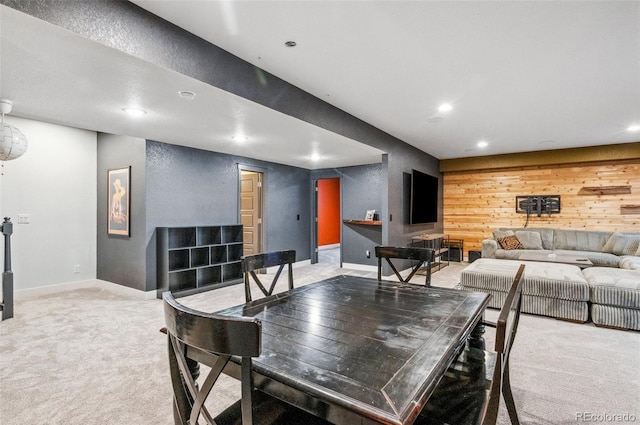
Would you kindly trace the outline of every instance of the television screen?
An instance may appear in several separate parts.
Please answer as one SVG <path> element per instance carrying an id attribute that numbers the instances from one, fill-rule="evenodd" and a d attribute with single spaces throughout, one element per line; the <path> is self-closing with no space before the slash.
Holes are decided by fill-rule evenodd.
<path id="1" fill-rule="evenodd" d="M 410 224 L 433 223 L 437 222 L 438 206 L 438 178 L 412 169 L 411 184 L 410 213 Z"/>

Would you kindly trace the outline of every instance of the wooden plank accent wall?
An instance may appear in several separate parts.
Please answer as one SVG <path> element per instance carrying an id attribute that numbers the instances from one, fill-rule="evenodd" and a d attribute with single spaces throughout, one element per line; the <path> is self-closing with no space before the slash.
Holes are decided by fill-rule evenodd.
<path id="1" fill-rule="evenodd" d="M 625 205 L 640 205 L 640 159 L 602 162 L 501 169 L 451 172 L 444 172 L 444 232 L 452 238 L 463 239 L 465 250 L 481 250 L 481 240 L 491 236 L 492 231 L 500 227 L 524 227 L 526 214 L 515 213 L 515 195 L 561 195 L 561 213 L 541 216 L 530 215 L 528 227 L 558 227 L 574 229 L 613 231 L 640 231 L 640 214 L 622 214 L 621 207 Z M 583 195 L 579 193 L 583 187 L 622 186 L 632 186 L 629 194 Z"/>

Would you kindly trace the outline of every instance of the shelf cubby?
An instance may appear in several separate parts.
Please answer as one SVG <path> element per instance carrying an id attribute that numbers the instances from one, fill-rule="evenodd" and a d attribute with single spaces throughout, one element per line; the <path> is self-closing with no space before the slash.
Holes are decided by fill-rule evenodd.
<path id="1" fill-rule="evenodd" d="M 186 269 L 190 268 L 189 253 L 189 249 L 176 249 L 168 252 L 169 266 L 167 271 L 172 271 Z"/>
<path id="2" fill-rule="evenodd" d="M 206 227 L 198 227 L 196 235 L 197 243 L 199 245 L 216 245 L 221 244 L 221 226 L 210 226 Z"/>
<path id="3" fill-rule="evenodd" d="M 223 245 L 216 246 L 210 246 L 211 258 L 211 264 L 219 264 L 227 262 L 227 246 Z"/>
<path id="4" fill-rule="evenodd" d="M 178 296 L 186 295 L 208 289 L 242 282 L 241 257 L 243 253 L 243 225 L 214 225 L 212 226 L 168 227 L 160 227 L 156 228 L 157 252 L 157 296 L 161 298 L 162 292 L 170 291 Z"/>
<path id="5" fill-rule="evenodd" d="M 193 248 L 190 250 L 191 256 L 190 267 L 195 268 L 199 267 L 208 266 L 210 263 L 209 251 L 209 247 L 199 247 L 197 248 Z"/>
<path id="6" fill-rule="evenodd" d="M 195 228 L 193 227 L 186 228 L 168 228 L 168 249 L 191 247 L 196 245 Z"/>

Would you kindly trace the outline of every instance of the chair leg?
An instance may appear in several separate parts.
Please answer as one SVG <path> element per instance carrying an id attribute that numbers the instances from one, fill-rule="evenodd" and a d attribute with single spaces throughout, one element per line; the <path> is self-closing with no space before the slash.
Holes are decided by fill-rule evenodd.
<path id="1" fill-rule="evenodd" d="M 509 374 L 509 367 L 508 362 L 505 366 L 505 370 L 503 376 L 503 382 L 502 391 L 505 403 L 512 425 L 520 425 L 511 389 Z"/>

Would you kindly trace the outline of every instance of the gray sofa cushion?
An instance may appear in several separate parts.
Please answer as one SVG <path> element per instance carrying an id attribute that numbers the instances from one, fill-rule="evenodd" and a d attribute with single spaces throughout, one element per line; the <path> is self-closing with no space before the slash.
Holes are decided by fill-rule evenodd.
<path id="1" fill-rule="evenodd" d="M 587 251 L 569 250 L 554 250 L 553 252 L 559 255 L 566 255 L 589 259 L 593 264 L 594 266 L 601 267 L 620 267 L 620 258 L 616 255 L 608 253 L 600 252 Z"/>
<path id="2" fill-rule="evenodd" d="M 515 235 L 518 239 L 524 248 L 525 249 L 541 250 L 543 249 L 541 237 L 539 232 L 531 231 L 516 231 Z"/>
<path id="3" fill-rule="evenodd" d="M 640 270 L 640 256 L 621 256 L 620 259 L 619 267 L 622 269 L 636 270 Z"/>
<path id="4" fill-rule="evenodd" d="M 563 229 L 555 229 L 553 247 L 554 250 L 575 250 L 586 251 L 603 252 L 603 248 L 607 242 L 611 235 L 611 232 L 590 231 Z"/>
<path id="5" fill-rule="evenodd" d="M 529 250 L 525 249 L 513 250 L 508 250 L 497 248 L 493 256 L 497 259 L 501 259 L 518 260 L 522 254 L 527 253 L 552 253 L 552 250 Z"/>

